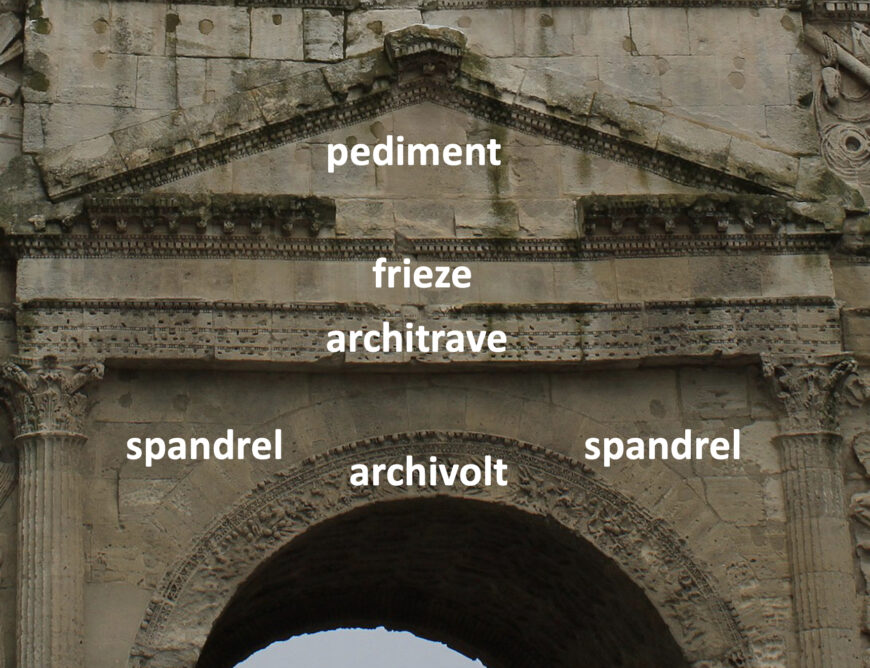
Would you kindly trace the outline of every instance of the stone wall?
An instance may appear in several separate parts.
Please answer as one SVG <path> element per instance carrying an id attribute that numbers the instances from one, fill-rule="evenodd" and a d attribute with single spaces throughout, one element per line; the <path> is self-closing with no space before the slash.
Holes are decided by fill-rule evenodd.
<path id="1" fill-rule="evenodd" d="M 377 3 L 181 3 L 92 0 L 34 0 L 25 7 L 0 0 L 0 53 L 12 54 L 21 18 L 25 52 L 0 65 L 0 74 L 24 84 L 0 101 L 0 252 L 0 397 L 10 410 L 0 429 L 0 668 L 59 668 L 190 665 L 205 639 L 179 621 L 167 632 L 161 615 L 182 599 L 195 615 L 227 605 L 233 587 L 283 538 L 264 525 L 244 531 L 242 546 L 210 542 L 247 502 L 272 519 L 262 490 L 320 462 L 339 462 L 390 434 L 452 433 L 551 459 L 635 510 L 636 525 L 598 506 L 602 551 L 640 584 L 695 668 L 857 668 L 868 649 L 866 602 L 870 584 L 870 442 L 866 401 L 870 352 L 870 269 L 866 143 L 866 5 L 842 8 L 686 0 L 683 6 L 633 6 L 489 7 L 483 0 Z M 370 326 L 383 319 L 506 329 L 511 351 L 505 356 L 332 356 L 322 348 L 326 329 Z M 688 428 L 714 436 L 740 429 L 744 458 L 729 462 L 635 462 L 582 466 L 582 440 L 591 435 L 674 435 Z M 326 174 L 327 144 L 376 144 L 391 134 L 430 144 L 500 141 L 503 165 L 486 168 L 345 167 Z M 130 436 L 219 436 L 229 427 L 254 434 L 284 429 L 284 462 L 161 462 L 151 469 L 123 457 Z M 369 270 L 379 256 L 471 267 L 473 288 L 464 291 L 374 290 Z M 511 488 L 537 516 L 585 518 L 575 489 L 530 479 L 523 469 Z M 300 491 L 304 526 L 316 525 L 350 497 L 329 479 L 329 492 Z M 149 659 L 148 650 L 177 650 L 185 657 Z M 48 493 L 59 470 L 69 497 Z M 672 590 L 676 562 L 690 574 Z M 672 551 L 645 550 L 653 536 Z M 721 637 L 737 641 L 726 659 Z"/>

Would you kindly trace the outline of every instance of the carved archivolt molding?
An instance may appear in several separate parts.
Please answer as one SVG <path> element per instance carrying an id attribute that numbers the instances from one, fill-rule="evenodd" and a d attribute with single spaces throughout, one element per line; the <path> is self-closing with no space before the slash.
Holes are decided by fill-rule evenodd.
<path id="1" fill-rule="evenodd" d="M 167 574 L 149 604 L 131 653 L 132 666 L 167 666 L 192 668 L 215 620 L 238 587 L 258 565 L 307 528 L 345 512 L 381 500 L 449 495 L 503 504 L 555 520 L 589 542 L 614 561 L 642 588 L 670 629 L 689 661 L 712 666 L 755 666 L 749 643 L 731 605 L 718 593 L 705 568 L 698 564 L 678 535 L 661 519 L 655 518 L 626 497 L 594 477 L 584 465 L 527 443 L 474 433 L 452 432 L 418 432 L 370 439 L 347 445 L 273 476 L 241 499 L 231 510 L 207 528 Z M 429 487 L 417 490 L 384 487 L 352 488 L 347 478 L 351 463 L 399 461 L 409 454 L 423 459 L 434 454 L 449 462 L 480 461 L 495 451 L 510 466 L 511 484 L 503 488 L 481 488 L 465 492 L 451 488 Z"/>
<path id="2" fill-rule="evenodd" d="M 81 390 L 89 382 L 102 378 L 104 365 L 97 363 L 90 363 L 73 366 L 62 366 L 55 358 L 46 356 L 36 364 L 24 364 L 8 361 L 0 367 L 0 400 L 7 405 L 13 420 L 17 437 L 40 432 L 61 432 L 71 434 L 82 434 L 82 423 L 87 398 Z"/>

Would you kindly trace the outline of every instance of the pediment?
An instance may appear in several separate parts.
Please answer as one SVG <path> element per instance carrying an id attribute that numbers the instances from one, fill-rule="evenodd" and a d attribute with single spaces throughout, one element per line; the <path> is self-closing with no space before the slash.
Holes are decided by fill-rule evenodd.
<path id="1" fill-rule="evenodd" d="M 199 174 L 218 172 L 222 165 L 269 161 L 287 147 L 321 138 L 348 126 L 366 127 L 387 118 L 431 112 L 434 107 L 487 126 L 538 139 L 541 146 L 562 147 L 586 158 L 593 172 L 605 164 L 615 172 L 609 182 L 620 183 L 619 170 L 645 174 L 656 183 L 649 190 L 663 192 L 724 192 L 748 194 L 775 194 L 788 199 L 801 199 L 798 159 L 656 108 L 596 91 L 568 73 L 545 69 L 527 70 L 467 51 L 462 33 L 451 29 L 414 26 L 386 35 L 385 48 L 225 98 L 216 103 L 183 109 L 67 147 L 42 153 L 39 163 L 49 196 L 55 201 L 88 193 L 148 192 L 175 183 Z"/>

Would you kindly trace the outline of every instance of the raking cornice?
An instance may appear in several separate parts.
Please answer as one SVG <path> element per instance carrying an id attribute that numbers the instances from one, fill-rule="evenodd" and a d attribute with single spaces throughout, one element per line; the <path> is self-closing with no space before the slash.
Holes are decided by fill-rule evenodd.
<path id="1" fill-rule="evenodd" d="M 372 52 L 226 98 L 216 103 L 175 111 L 152 120 L 40 155 L 39 162 L 50 199 L 57 200 L 86 193 L 140 192 L 243 157 L 424 102 L 433 102 L 522 132 L 544 136 L 571 147 L 653 172 L 673 181 L 707 191 L 778 194 L 790 199 L 809 199 L 797 190 L 799 162 L 793 157 L 643 105 L 592 90 L 577 77 L 550 70 L 526 70 L 466 51 L 464 34 L 454 29 L 413 26 L 386 35 L 384 51 Z M 726 147 L 712 151 L 687 144 L 686 135 L 703 135 L 703 145 Z"/>

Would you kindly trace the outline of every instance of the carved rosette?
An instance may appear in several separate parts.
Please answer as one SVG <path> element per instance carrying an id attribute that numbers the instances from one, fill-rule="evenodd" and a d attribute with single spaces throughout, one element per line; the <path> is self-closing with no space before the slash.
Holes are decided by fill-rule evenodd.
<path id="1" fill-rule="evenodd" d="M 89 363 L 76 366 L 62 366 L 53 358 L 46 357 L 37 364 L 31 366 L 7 362 L 0 368 L 0 395 L 8 407 L 12 416 L 17 437 L 43 432 L 62 432 L 70 434 L 81 434 L 86 397 L 81 391 L 87 383 L 102 378 L 104 369 L 101 363 Z"/>

